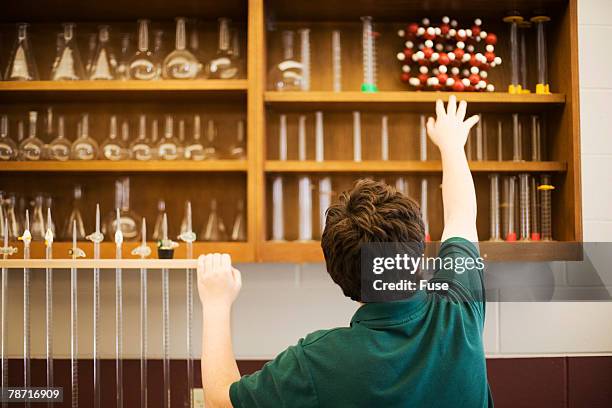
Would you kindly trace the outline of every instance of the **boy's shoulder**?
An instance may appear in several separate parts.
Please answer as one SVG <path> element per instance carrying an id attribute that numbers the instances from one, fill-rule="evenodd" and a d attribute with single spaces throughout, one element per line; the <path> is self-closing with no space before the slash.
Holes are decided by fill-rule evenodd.
<path id="1" fill-rule="evenodd" d="M 309 348 L 321 343 L 321 341 L 334 341 L 339 340 L 349 333 L 351 329 L 350 327 L 340 327 L 336 328 L 322 330 L 318 330 L 307 335 L 300 341 L 300 345 L 304 348 Z"/>

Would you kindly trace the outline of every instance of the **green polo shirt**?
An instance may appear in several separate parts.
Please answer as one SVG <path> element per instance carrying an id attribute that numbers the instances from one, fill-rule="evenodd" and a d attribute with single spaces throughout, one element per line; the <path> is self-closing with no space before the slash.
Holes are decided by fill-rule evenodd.
<path id="1" fill-rule="evenodd" d="M 269 407 L 305 408 L 310 407 L 386 407 L 489 407 L 493 405 L 488 386 L 482 336 L 485 311 L 483 277 L 482 269 L 472 268 L 460 274 L 450 270 L 436 270 L 432 280 L 449 283 L 449 290 L 443 293 L 419 291 L 407 300 L 382 303 L 368 303 L 358 309 L 352 319 L 349 327 L 313 332 L 286 350 L 256 373 L 245 376 L 230 386 L 230 397 L 234 408 Z M 476 258 L 480 253 L 474 244 L 461 238 L 451 238 L 441 245 L 439 257 L 444 258 Z"/>

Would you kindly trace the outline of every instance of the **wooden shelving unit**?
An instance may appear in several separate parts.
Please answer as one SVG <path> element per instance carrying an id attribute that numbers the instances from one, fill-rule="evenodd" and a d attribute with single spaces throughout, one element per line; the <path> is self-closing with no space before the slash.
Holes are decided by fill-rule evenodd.
<path id="1" fill-rule="evenodd" d="M 138 161 L 134 160 L 118 161 L 94 160 L 92 161 L 67 161 L 63 162 L 55 161 L 23 162 L 0 162 L 0 172 L 70 172 L 74 173 L 85 172 L 103 173 L 112 172 L 131 172 L 135 173 L 140 172 L 246 172 L 248 168 L 248 163 L 244 160 L 228 160 L 194 161 L 181 160 L 173 161 L 162 161 L 158 160 L 148 161 Z"/>
<path id="2" fill-rule="evenodd" d="M 77 81 L 50 81 L 46 80 L 26 82 L 18 82 L 4 81 L 0 82 L 0 92 L 73 92 L 77 93 L 90 92 L 165 92 L 173 91 L 190 92 L 226 91 L 227 92 L 241 92 L 245 93 L 248 87 L 247 79 L 215 80 L 203 79 L 205 80 L 170 80 L 148 81 L 123 80 L 100 81 L 85 80 Z"/>

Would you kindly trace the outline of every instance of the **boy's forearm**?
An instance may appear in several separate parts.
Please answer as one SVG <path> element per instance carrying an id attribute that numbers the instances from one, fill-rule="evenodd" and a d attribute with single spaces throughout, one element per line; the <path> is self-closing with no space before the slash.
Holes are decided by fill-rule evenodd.
<path id="1" fill-rule="evenodd" d="M 202 357 L 201 361 L 202 379 L 206 405 L 209 408 L 221 408 L 232 407 L 229 397 L 229 389 L 231 384 L 241 378 L 236 362 L 232 347 L 230 319 L 231 306 L 204 305 L 203 314 Z"/>
<path id="2" fill-rule="evenodd" d="M 465 153 L 463 149 L 451 149 L 447 151 L 441 150 L 443 177 L 442 187 L 444 214 L 444 230 L 442 238 L 443 241 L 454 236 L 461 236 L 473 242 L 478 242 L 476 226 L 477 206 L 474 184 L 472 176 Z"/>

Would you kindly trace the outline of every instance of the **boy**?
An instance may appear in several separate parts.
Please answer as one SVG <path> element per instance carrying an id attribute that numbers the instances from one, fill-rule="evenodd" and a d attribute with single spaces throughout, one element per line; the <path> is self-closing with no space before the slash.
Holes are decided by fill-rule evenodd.
<path id="1" fill-rule="evenodd" d="M 199 257 L 198 285 L 203 306 L 203 331 L 202 376 L 207 408 L 280 407 L 492 407 L 492 400 L 488 387 L 482 337 L 485 309 L 482 270 L 475 267 L 464 271 L 443 269 L 437 270 L 432 281 L 446 284 L 448 290 L 441 292 L 416 291 L 407 299 L 389 302 L 362 303 L 360 245 L 372 242 L 424 242 L 424 228 L 419 209 L 415 202 L 382 183 L 362 179 L 328 211 L 322 245 L 328 271 L 345 295 L 362 304 L 353 317 L 349 327 L 315 332 L 302 339 L 256 373 L 241 378 L 232 351 L 230 328 L 230 308 L 241 287 L 240 272 L 232 268 L 229 255 L 215 254 Z M 467 105 L 462 101 L 457 108 L 456 97 L 451 96 L 446 111 L 440 99 L 436 104 L 437 119 L 430 118 L 426 125 L 429 137 L 440 148 L 443 170 L 444 228 L 439 258 L 455 260 L 462 257 L 473 260 L 477 258 L 476 201 L 474 186 L 464 149 L 470 128 L 479 120 L 476 115 L 464 121 Z"/>

